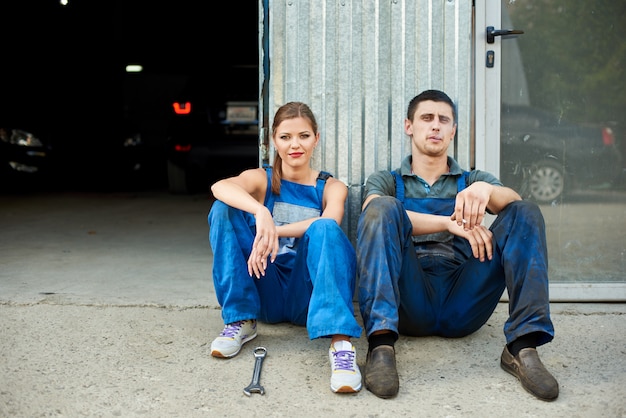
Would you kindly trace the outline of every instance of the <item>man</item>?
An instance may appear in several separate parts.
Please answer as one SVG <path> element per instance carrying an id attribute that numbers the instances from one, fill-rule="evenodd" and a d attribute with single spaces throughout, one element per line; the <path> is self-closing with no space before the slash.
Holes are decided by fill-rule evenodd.
<path id="1" fill-rule="evenodd" d="M 537 205 L 523 200 L 514 190 L 504 186 L 495 176 L 479 170 L 465 171 L 447 154 L 456 132 L 456 108 L 449 96 L 439 90 L 426 90 L 410 101 L 404 127 L 411 140 L 411 155 L 406 157 L 397 171 L 377 171 L 366 180 L 364 200 L 357 230 L 357 254 L 359 281 L 358 299 L 369 345 L 364 378 L 366 388 L 381 398 L 392 398 L 399 391 L 399 378 L 396 368 L 394 344 L 399 335 L 461 337 L 477 331 L 492 315 L 506 286 L 509 297 L 509 317 L 504 326 L 506 342 L 501 358 L 501 367 L 518 378 L 525 389 L 540 399 L 548 401 L 556 399 L 559 391 L 558 383 L 541 362 L 535 348 L 551 341 L 555 335 L 549 309 L 545 223 Z M 498 216 L 489 228 L 482 225 L 485 211 Z"/>

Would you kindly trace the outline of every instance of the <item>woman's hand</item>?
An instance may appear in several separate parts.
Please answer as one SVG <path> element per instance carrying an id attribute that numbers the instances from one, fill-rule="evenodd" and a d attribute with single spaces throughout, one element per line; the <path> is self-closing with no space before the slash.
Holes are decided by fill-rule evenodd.
<path id="1" fill-rule="evenodd" d="M 253 244 L 250 256 L 248 260 L 248 272 L 250 276 L 254 275 L 258 279 L 265 274 L 267 266 L 267 259 L 271 256 L 270 262 L 274 262 L 278 251 L 279 245 L 278 241 L 279 235 L 270 212 L 266 207 L 262 207 L 255 213 L 256 223 L 256 235 Z"/>

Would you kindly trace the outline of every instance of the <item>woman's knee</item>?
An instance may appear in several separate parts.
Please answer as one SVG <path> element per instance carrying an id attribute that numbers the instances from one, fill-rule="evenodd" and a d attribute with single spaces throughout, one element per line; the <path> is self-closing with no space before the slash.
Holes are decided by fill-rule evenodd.
<path id="1" fill-rule="evenodd" d="M 218 200 L 217 200 L 215 201 L 214 201 L 211 207 L 209 214 L 209 220 L 212 218 L 217 217 L 221 217 L 228 213 L 229 207 L 229 206 L 222 202 Z"/>
<path id="2" fill-rule="evenodd" d="M 309 227 L 303 236 L 304 240 L 309 245 L 316 243 L 322 246 L 331 245 L 338 252 L 341 248 L 352 247 L 346 235 L 339 224 L 334 219 L 326 218 L 321 218 L 314 221 Z"/>
<path id="3" fill-rule="evenodd" d="M 336 230 L 339 226 L 335 220 L 330 218 L 318 218 L 312 223 L 307 230 L 307 232 L 311 231 L 313 232 L 327 230 Z"/>

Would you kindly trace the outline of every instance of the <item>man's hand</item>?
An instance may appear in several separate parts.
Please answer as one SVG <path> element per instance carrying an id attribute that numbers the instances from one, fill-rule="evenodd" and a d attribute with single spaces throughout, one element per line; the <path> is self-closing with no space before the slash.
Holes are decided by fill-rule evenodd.
<path id="1" fill-rule="evenodd" d="M 491 260 L 493 255 L 493 234 L 488 228 L 482 225 L 474 225 L 472 229 L 463 228 L 463 224 L 459 226 L 454 220 L 451 220 L 448 231 L 455 235 L 466 238 L 471 245 L 473 256 L 482 262 L 486 259 Z"/>
<path id="2" fill-rule="evenodd" d="M 456 222 L 457 225 L 462 227 L 467 230 L 471 230 L 482 224 L 487 206 L 489 203 L 492 190 L 494 186 L 485 182 L 475 182 L 456 195 L 456 199 L 454 212 L 451 216 L 451 220 Z"/>

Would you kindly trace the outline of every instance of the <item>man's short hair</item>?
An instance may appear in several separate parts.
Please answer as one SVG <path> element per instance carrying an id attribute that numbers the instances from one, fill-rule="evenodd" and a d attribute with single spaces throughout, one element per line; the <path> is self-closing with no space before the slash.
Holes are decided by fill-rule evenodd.
<path id="1" fill-rule="evenodd" d="M 419 103 L 425 101 L 444 102 L 450 105 L 453 115 L 453 121 L 456 125 L 457 119 L 457 114 L 456 107 L 454 103 L 450 97 L 445 93 L 443 91 L 431 89 L 432 90 L 426 90 L 422 92 L 413 98 L 409 103 L 407 111 L 407 119 L 412 120 Z"/>

